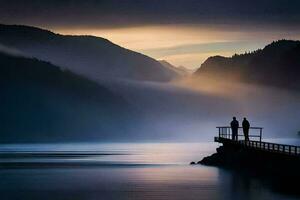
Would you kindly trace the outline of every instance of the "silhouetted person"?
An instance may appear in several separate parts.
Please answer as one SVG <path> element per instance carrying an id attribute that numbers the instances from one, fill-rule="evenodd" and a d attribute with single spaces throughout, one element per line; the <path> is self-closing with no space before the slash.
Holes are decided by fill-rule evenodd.
<path id="1" fill-rule="evenodd" d="M 242 123 L 243 131 L 245 137 L 245 141 L 249 141 L 249 131 L 250 125 L 249 121 L 245 118 L 244 118 Z"/>
<path id="2" fill-rule="evenodd" d="M 232 136 L 232 140 L 236 140 L 237 142 L 238 138 L 238 133 L 239 123 L 236 119 L 236 117 L 233 117 L 233 121 L 232 119 L 230 126 L 231 124 Z"/>

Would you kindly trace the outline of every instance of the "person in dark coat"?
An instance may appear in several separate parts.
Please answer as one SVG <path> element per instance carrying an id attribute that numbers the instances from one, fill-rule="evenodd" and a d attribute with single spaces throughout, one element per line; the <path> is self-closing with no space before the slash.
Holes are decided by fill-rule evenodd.
<path id="1" fill-rule="evenodd" d="M 242 123 L 243 131 L 245 137 L 245 141 L 249 141 L 249 131 L 250 125 L 249 121 L 245 118 L 244 118 Z"/>
<path id="2" fill-rule="evenodd" d="M 233 140 L 237 141 L 238 139 L 238 133 L 239 123 L 236 119 L 236 117 L 233 117 L 233 121 L 232 119 L 230 126 L 231 124 L 232 136 L 232 140 Z"/>

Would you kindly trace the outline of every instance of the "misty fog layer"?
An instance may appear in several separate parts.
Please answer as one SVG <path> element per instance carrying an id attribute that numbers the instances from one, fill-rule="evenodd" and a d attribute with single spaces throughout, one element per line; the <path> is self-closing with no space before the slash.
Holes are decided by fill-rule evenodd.
<path id="1" fill-rule="evenodd" d="M 285 90 L 269 87 L 245 84 L 234 82 L 230 83 L 212 79 L 185 78 L 175 82 L 169 83 L 123 81 L 106 83 L 114 92 L 119 93 L 130 103 L 132 104 L 143 113 L 143 123 L 136 125 L 138 130 L 143 132 L 142 136 L 146 139 L 166 139 L 191 141 L 212 139 L 217 132 L 215 126 L 228 126 L 231 120 L 232 116 L 236 116 L 241 123 L 242 117 L 247 117 L 252 126 L 264 127 L 264 137 L 296 137 L 297 133 L 300 129 L 298 121 L 300 116 L 300 95 L 294 91 Z"/>
<path id="2" fill-rule="evenodd" d="M 247 117 L 252 125 L 264 127 L 265 137 L 295 137 L 300 129 L 298 125 L 300 100 L 298 92 L 254 85 L 225 81 L 211 77 L 186 77 L 169 83 L 105 79 L 97 79 L 99 86 L 87 80 L 59 70 L 56 66 L 33 59 L 10 57 L 3 57 L 2 76 L 1 102 L 2 110 L 1 121 L 5 123 L 2 127 L 1 135 L 9 134 L 15 141 L 32 141 L 28 138 L 34 136 L 33 141 L 51 141 L 55 140 L 66 141 L 152 141 L 191 141 L 212 140 L 217 133 L 216 126 L 228 125 L 234 115 L 241 121 L 242 117 Z M 110 96 L 106 101 L 95 98 L 106 94 Z M 86 84 L 94 84 L 95 90 L 87 89 Z M 50 72 L 58 75 L 47 77 Z M 81 98 L 82 94 L 88 98 Z"/>

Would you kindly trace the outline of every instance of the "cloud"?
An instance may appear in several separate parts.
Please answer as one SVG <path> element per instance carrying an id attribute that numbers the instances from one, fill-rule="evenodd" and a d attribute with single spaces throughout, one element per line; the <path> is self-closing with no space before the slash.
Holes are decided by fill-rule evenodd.
<path id="1" fill-rule="evenodd" d="M 15 56 L 20 56 L 24 57 L 25 55 L 25 54 L 18 50 L 13 48 L 8 47 L 4 45 L 0 44 L 0 52 Z"/>
<path id="2" fill-rule="evenodd" d="M 181 45 L 172 47 L 160 48 L 147 49 L 143 51 L 145 53 L 149 55 L 151 55 L 155 57 L 160 56 L 164 57 L 166 56 L 177 55 L 181 55 L 197 53 L 202 54 L 210 53 L 223 52 L 228 52 L 228 51 L 232 52 L 237 51 L 235 52 L 240 52 L 240 48 L 242 47 L 248 51 L 252 49 L 254 50 L 260 47 L 262 47 L 262 44 L 258 42 L 254 44 L 253 42 L 245 41 L 231 41 L 227 42 L 214 42 L 210 43 L 192 44 Z"/>
<path id="3" fill-rule="evenodd" d="M 74 0 L 63 1 L 55 0 L 46 0 L 42 1 L 32 0 L 25 1 L 21 0 L 2 0 L 0 10 L 0 21 L 8 23 L 19 23 L 50 26 L 72 26 L 113 27 L 162 24 L 185 24 L 189 23 L 206 24 L 224 24 L 229 25 L 235 24 L 239 25 L 244 24 L 250 24 L 255 26 L 258 24 L 271 24 L 279 26 L 299 26 L 300 18 L 299 10 L 300 2 L 296 0 L 254 0 L 250 1 L 228 0 L 227 1 L 221 0 L 179 0 L 175 1 L 171 0 L 153 0 L 149 1 L 141 0 L 102 0 L 98 1 L 94 0 L 84 0 L 86 1 Z"/>

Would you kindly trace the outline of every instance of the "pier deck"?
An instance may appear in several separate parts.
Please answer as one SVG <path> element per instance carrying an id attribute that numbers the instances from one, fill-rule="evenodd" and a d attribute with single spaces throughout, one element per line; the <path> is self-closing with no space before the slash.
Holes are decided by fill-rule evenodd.
<path id="1" fill-rule="evenodd" d="M 249 148 L 255 150 L 269 152 L 287 155 L 296 156 L 300 156 L 300 146 L 291 145 L 265 142 L 262 141 L 262 132 L 263 128 L 259 127 L 251 127 L 250 129 L 249 136 L 250 140 L 245 142 L 243 134 L 238 134 L 238 140 L 232 140 L 231 128 L 229 127 L 223 126 L 225 127 L 217 127 L 218 131 L 218 136 L 214 138 L 215 142 L 226 144 L 229 144 L 236 145 L 242 148 Z M 239 128 L 239 132 L 241 132 L 242 128 Z"/>

